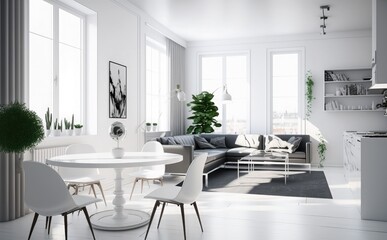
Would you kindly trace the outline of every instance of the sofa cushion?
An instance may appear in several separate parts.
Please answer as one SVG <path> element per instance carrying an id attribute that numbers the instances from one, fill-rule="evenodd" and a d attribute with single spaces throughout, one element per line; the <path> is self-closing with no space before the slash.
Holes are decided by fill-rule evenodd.
<path id="1" fill-rule="evenodd" d="M 196 156 L 203 153 L 208 153 L 208 157 L 207 158 L 206 163 L 208 163 L 221 158 L 225 158 L 227 150 L 228 149 L 205 149 L 207 150 L 201 149 L 199 149 L 194 151 L 194 156 Z"/>
<path id="2" fill-rule="evenodd" d="M 289 154 L 289 159 L 304 159 L 306 158 L 306 154 L 305 152 L 297 151 Z"/>
<path id="3" fill-rule="evenodd" d="M 191 145 L 196 146 L 195 144 L 194 135 L 178 135 L 173 137 L 176 143 L 180 145 L 187 146 Z"/>
<path id="4" fill-rule="evenodd" d="M 170 143 L 174 142 L 173 146 L 174 145 L 177 143 L 174 141 L 174 137 L 159 137 L 161 138 L 157 138 L 155 139 L 163 145 L 173 145 L 171 144 Z"/>
<path id="5" fill-rule="evenodd" d="M 216 148 L 215 146 L 208 142 L 205 138 L 198 136 L 194 136 L 194 138 L 195 142 L 199 149 L 212 149 Z"/>
<path id="6" fill-rule="evenodd" d="M 287 142 L 291 144 L 291 146 L 289 146 L 289 149 L 291 153 L 295 152 L 299 146 L 302 140 L 302 138 L 300 137 L 292 136 Z"/>
<path id="7" fill-rule="evenodd" d="M 226 156 L 227 155 L 229 157 L 242 157 L 248 155 L 257 150 L 258 149 L 253 148 L 241 147 L 236 147 L 238 148 L 234 148 L 227 150 Z"/>
<path id="8" fill-rule="evenodd" d="M 274 135 L 267 135 L 266 138 L 265 147 L 265 151 L 272 150 L 282 150 L 287 152 L 288 150 L 292 145 L 286 141 L 285 141 Z"/>
<path id="9" fill-rule="evenodd" d="M 210 143 L 213 145 L 217 148 L 227 148 L 226 146 L 225 137 L 215 137 L 210 139 Z"/>

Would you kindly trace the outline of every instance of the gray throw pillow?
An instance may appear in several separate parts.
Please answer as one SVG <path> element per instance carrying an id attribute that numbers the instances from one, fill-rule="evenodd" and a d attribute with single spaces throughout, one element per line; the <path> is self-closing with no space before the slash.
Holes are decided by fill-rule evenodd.
<path id="1" fill-rule="evenodd" d="M 302 137 L 300 137 L 292 136 L 288 141 L 289 144 L 290 142 L 291 146 L 289 146 L 289 149 L 291 153 L 295 152 L 299 146 L 302 140 Z"/>
<path id="2" fill-rule="evenodd" d="M 168 138 L 167 143 L 169 145 L 177 145 L 177 144 L 173 138 Z"/>
<path id="3" fill-rule="evenodd" d="M 197 145 L 200 149 L 212 149 L 216 148 L 216 147 L 209 143 L 205 138 L 197 136 L 194 136 L 194 139 Z"/>
<path id="4" fill-rule="evenodd" d="M 227 148 L 225 141 L 225 137 L 215 137 L 210 139 L 210 144 L 214 145 L 217 148 Z"/>

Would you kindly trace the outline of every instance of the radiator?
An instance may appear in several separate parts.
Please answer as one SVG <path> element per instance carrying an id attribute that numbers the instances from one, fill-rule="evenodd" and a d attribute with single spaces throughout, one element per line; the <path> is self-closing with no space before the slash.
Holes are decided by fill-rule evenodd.
<path id="1" fill-rule="evenodd" d="M 35 161 L 43 163 L 46 163 L 46 159 L 57 156 L 66 154 L 65 153 L 65 149 L 66 151 L 67 146 L 56 146 L 52 147 L 36 148 L 34 148 L 31 150 L 32 160 Z"/>

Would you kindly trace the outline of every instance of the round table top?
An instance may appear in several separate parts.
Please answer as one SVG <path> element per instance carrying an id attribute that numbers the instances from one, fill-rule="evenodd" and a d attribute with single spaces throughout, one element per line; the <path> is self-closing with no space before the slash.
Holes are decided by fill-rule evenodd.
<path id="1" fill-rule="evenodd" d="M 164 164 L 170 164 L 179 162 L 183 160 L 183 156 L 178 154 L 166 153 L 144 152 L 125 152 L 124 157 L 119 159 L 114 158 L 111 152 L 106 152 L 104 153 L 92 153 L 76 154 L 56 156 L 46 160 L 46 163 L 50 165 L 64 167 L 87 168 L 119 168 L 136 167 L 157 165 Z"/>

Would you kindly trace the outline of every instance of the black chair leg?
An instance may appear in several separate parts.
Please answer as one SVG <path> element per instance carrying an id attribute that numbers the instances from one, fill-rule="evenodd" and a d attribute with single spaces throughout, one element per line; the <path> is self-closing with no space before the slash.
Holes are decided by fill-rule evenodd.
<path id="1" fill-rule="evenodd" d="M 161 219 L 163 215 L 164 210 L 166 203 L 167 202 L 163 202 L 162 208 L 159 220 L 157 228 L 159 228 L 159 227 L 161 220 Z"/>
<path id="2" fill-rule="evenodd" d="M 65 240 L 69 239 L 68 238 L 68 226 L 67 217 L 67 213 L 66 213 L 62 215 L 64 216 L 64 221 L 65 233 Z"/>
<path id="3" fill-rule="evenodd" d="M 182 217 L 183 228 L 184 236 L 184 240 L 186 240 L 186 234 L 185 221 L 184 206 L 184 204 L 180 204 L 181 213 Z"/>
<path id="4" fill-rule="evenodd" d="M 45 228 L 46 230 L 48 226 L 48 222 L 49 216 L 46 216 Z"/>
<path id="5" fill-rule="evenodd" d="M 48 226 L 48 234 L 50 234 L 50 230 L 51 226 L 52 216 L 49 217 Z"/>
<path id="6" fill-rule="evenodd" d="M 196 202 L 192 203 L 192 205 L 193 205 L 195 210 L 200 224 L 201 230 L 203 233 L 203 229 L 201 220 L 198 209 Z"/>
<path id="7" fill-rule="evenodd" d="M 39 214 L 37 213 L 35 213 L 31 227 L 29 235 L 28 240 L 30 239 L 34 228 L 38 218 Z"/>
<path id="8" fill-rule="evenodd" d="M 150 229 L 151 224 L 155 214 L 157 208 L 160 204 L 160 201 L 156 200 L 154 207 L 152 211 L 148 227 L 146 233 L 144 240 L 146 240 Z"/>
<path id="9" fill-rule="evenodd" d="M 93 239 L 95 240 L 95 237 L 92 226 L 88 212 L 86 207 L 83 207 L 82 209 L 84 213 L 88 223 L 91 231 L 92 233 Z"/>

